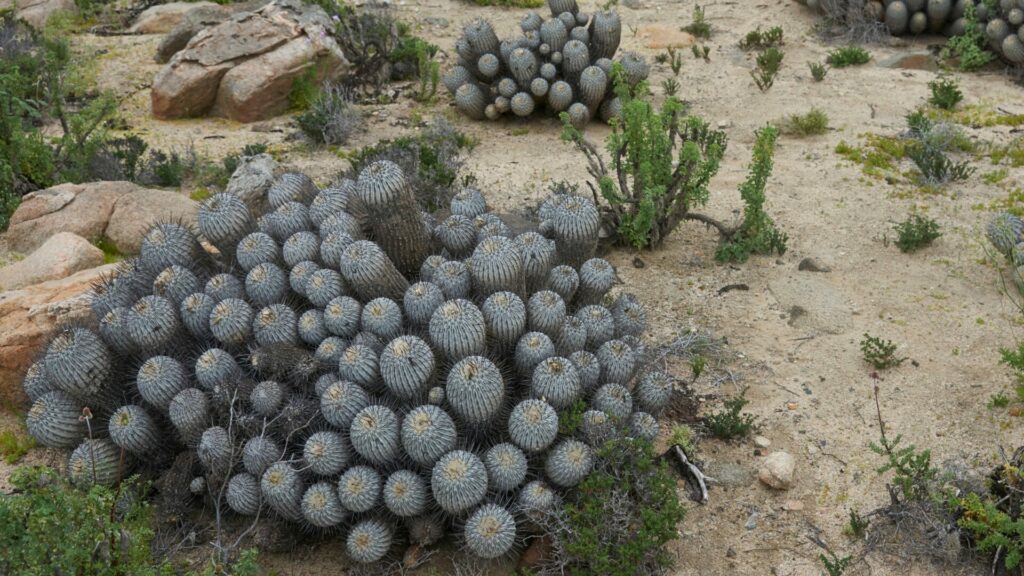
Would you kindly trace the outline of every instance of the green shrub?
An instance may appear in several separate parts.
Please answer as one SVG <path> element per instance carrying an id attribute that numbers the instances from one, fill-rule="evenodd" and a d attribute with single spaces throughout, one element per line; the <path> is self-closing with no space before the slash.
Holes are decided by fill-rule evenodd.
<path id="1" fill-rule="evenodd" d="M 871 57 L 870 53 L 864 49 L 858 46 L 847 46 L 833 50 L 829 52 L 826 60 L 828 64 L 835 68 L 842 68 L 852 66 L 865 64 L 870 61 Z"/>
<path id="2" fill-rule="evenodd" d="M 767 91 L 773 86 L 774 80 L 777 75 L 784 57 L 784 52 L 775 47 L 770 47 L 758 54 L 756 61 L 756 68 L 750 72 L 758 88 L 763 92 Z"/>
<path id="3" fill-rule="evenodd" d="M 943 57 L 954 57 L 959 60 L 958 65 L 961 71 L 971 71 L 979 69 L 995 59 L 994 54 L 987 49 L 988 41 L 983 29 L 976 18 L 976 9 L 973 2 L 965 3 L 964 10 L 964 18 L 965 22 L 963 34 L 951 37 L 943 50 Z"/>
<path id="4" fill-rule="evenodd" d="M 815 82 L 819 82 L 823 81 L 826 76 L 828 71 L 828 67 L 824 64 L 816 62 L 808 62 L 808 66 L 813 78 Z"/>
<path id="5" fill-rule="evenodd" d="M 790 135 L 803 136 L 820 135 L 827 132 L 829 119 L 826 113 L 819 109 L 813 108 L 808 113 L 801 115 L 797 114 L 791 115 L 784 120 L 781 124 L 783 133 Z"/>
<path id="6" fill-rule="evenodd" d="M 640 439 L 620 438 L 608 442 L 597 451 L 595 470 L 585 478 L 570 497 L 558 519 L 546 527 L 555 539 L 554 559 L 564 573 L 574 576 L 598 574 L 612 576 L 632 576 L 662 574 L 672 564 L 672 557 L 664 548 L 665 544 L 679 538 L 678 525 L 685 517 L 685 510 L 679 501 L 676 490 L 676 480 L 666 461 L 655 457 L 650 443 Z"/>
<path id="7" fill-rule="evenodd" d="M 906 358 L 896 356 L 897 345 L 890 340 L 885 340 L 865 333 L 860 345 L 863 359 L 875 369 L 885 369 L 899 366 Z"/>
<path id="8" fill-rule="evenodd" d="M 169 576 L 183 573 L 167 561 L 153 558 L 151 547 L 154 533 L 151 527 L 152 515 L 143 497 L 144 487 L 131 479 L 114 490 L 96 485 L 85 491 L 73 487 L 56 471 L 43 467 L 21 467 L 10 476 L 15 492 L 0 498 L 0 573 L 22 576 L 51 576 L 57 574 L 101 576 Z M 211 564 L 199 571 L 188 571 L 185 576 L 255 576 L 260 573 L 254 549 L 241 553 L 237 561 L 229 565 Z"/>
<path id="9" fill-rule="evenodd" d="M 781 46 L 783 43 L 783 30 L 780 26 L 775 26 L 763 31 L 759 25 L 755 30 L 748 32 L 739 43 L 740 47 L 745 50 L 764 50 L 769 48 Z"/>
<path id="10" fill-rule="evenodd" d="M 894 229 L 897 233 L 896 245 L 904 253 L 912 252 L 929 245 L 936 239 L 942 236 L 938 223 L 933 219 L 916 214 L 911 214 L 907 219 L 895 225 Z"/>
<path id="11" fill-rule="evenodd" d="M 699 5 L 695 5 L 693 12 L 693 18 L 691 23 L 683 27 L 682 30 L 687 32 L 697 38 L 707 39 L 711 37 L 712 31 L 710 24 L 706 20 L 704 8 Z"/>
<path id="12" fill-rule="evenodd" d="M 338 85 L 330 85 L 323 88 L 308 110 L 296 117 L 296 123 L 305 134 L 316 143 L 331 146 L 342 145 L 346 144 L 355 131 L 362 125 L 362 119 L 361 112 L 351 104 L 351 97 L 349 91 Z"/>
<path id="13" fill-rule="evenodd" d="M 1016 570 L 1024 557 L 1024 519 L 1018 509 L 1016 515 L 1008 514 L 992 501 L 984 500 L 977 494 L 972 493 L 958 501 L 963 511 L 957 525 L 970 535 L 978 551 L 1002 556 L 1003 564 L 1007 570 Z M 1020 470 L 1015 470 L 1017 483 L 1024 479 L 1020 474 Z"/>
<path id="14" fill-rule="evenodd" d="M 756 417 L 750 414 L 742 413 L 743 408 L 750 403 L 745 397 L 746 389 L 745 387 L 737 397 L 727 400 L 723 402 L 724 409 L 707 416 L 705 420 L 712 435 L 717 438 L 724 440 L 746 437 L 753 430 Z"/>
<path id="15" fill-rule="evenodd" d="M 906 155 L 913 161 L 919 171 L 919 177 L 921 182 L 928 185 L 941 185 L 951 182 L 968 179 L 977 169 L 971 166 L 969 161 L 955 162 L 948 157 L 940 148 L 923 144 L 919 142 L 906 146 Z"/>
<path id="16" fill-rule="evenodd" d="M 963 94 L 956 79 L 940 75 L 938 78 L 928 83 L 931 93 L 929 103 L 944 110 L 953 110 L 963 99 Z"/>
<path id="17" fill-rule="evenodd" d="M 17 462 L 32 448 L 36 445 L 34 440 L 23 427 L 19 431 L 10 430 L 5 430 L 0 433 L 0 455 L 7 464 L 11 465 Z"/>
<path id="18" fill-rule="evenodd" d="M 764 190 L 773 169 L 773 155 L 778 133 L 776 128 L 768 126 L 756 132 L 756 138 L 749 175 L 740 188 L 740 194 L 744 203 L 743 218 L 739 226 L 727 236 L 717 249 L 715 256 L 719 262 L 744 262 L 753 254 L 767 255 L 773 253 L 784 254 L 786 250 L 787 235 L 779 230 L 773 220 L 763 209 L 766 198 Z"/>
<path id="19" fill-rule="evenodd" d="M 291 110 L 300 111 L 308 110 L 313 104 L 320 92 L 320 85 L 318 78 L 316 67 L 310 67 L 294 79 L 289 94 L 289 106 Z"/>
<path id="20" fill-rule="evenodd" d="M 700 117 L 685 114 L 685 104 L 670 96 L 659 110 L 648 101 L 646 84 L 642 83 L 633 91 L 621 80 L 621 69 L 617 65 L 612 73 L 616 78 L 616 90 L 623 103 L 621 119 L 613 123 L 605 145 L 613 160 L 607 164 L 598 149 L 569 123 L 567 115 L 563 114 L 563 139 L 574 144 L 587 160 L 590 174 L 596 181 L 596 189 L 604 200 L 600 210 L 609 230 L 614 230 L 613 242 L 641 249 L 658 247 L 675 227 L 684 220 L 701 222 L 716 228 L 724 242 L 756 230 L 746 224 L 731 226 L 694 211 L 708 202 L 710 180 L 717 172 L 727 144 L 726 133 L 714 129 Z M 740 195 L 755 201 L 757 192 L 748 184 L 763 185 L 771 168 L 771 160 L 754 162 L 763 171 L 756 180 L 745 184 L 750 193 Z M 758 133 L 762 149 L 770 155 L 776 131 L 767 129 Z M 750 222 L 764 219 L 754 218 L 759 207 L 752 207 Z"/>

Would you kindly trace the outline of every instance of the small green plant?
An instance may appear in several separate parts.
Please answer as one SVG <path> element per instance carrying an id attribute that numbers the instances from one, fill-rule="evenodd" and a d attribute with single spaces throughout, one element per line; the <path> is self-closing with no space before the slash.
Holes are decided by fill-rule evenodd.
<path id="1" fill-rule="evenodd" d="M 338 146 L 347 144 L 350 138 L 362 124 L 361 112 L 351 103 L 351 96 L 348 90 L 338 85 L 328 85 L 323 87 L 310 107 L 296 117 L 296 122 L 301 131 L 315 143 L 330 146 Z"/>
<path id="2" fill-rule="evenodd" d="M 930 104 L 944 110 L 953 110 L 963 99 L 963 94 L 956 79 L 940 75 L 937 79 L 930 81 L 928 85 L 931 91 L 931 95 L 929 99 Z"/>
<path id="3" fill-rule="evenodd" d="M 877 469 L 878 474 L 883 474 L 893 471 L 893 484 L 899 489 L 904 501 L 914 501 L 931 497 L 932 485 L 938 475 L 938 470 L 931 466 L 930 451 L 926 449 L 918 451 L 914 445 L 899 446 L 902 442 L 902 436 L 898 435 L 890 440 L 885 433 L 884 428 L 878 444 L 873 442 L 868 445 L 872 451 L 886 459 L 886 463 Z"/>
<path id="4" fill-rule="evenodd" d="M 819 554 L 819 558 L 823 564 L 826 570 L 828 576 L 842 576 L 852 560 L 851 556 L 839 557 L 832 551 L 828 551 L 828 555 L 824 554 Z"/>
<path id="5" fill-rule="evenodd" d="M 860 349 L 862 353 L 863 359 L 875 369 L 886 369 L 899 366 L 906 358 L 896 356 L 897 345 L 890 340 L 885 340 L 865 333 L 863 338 L 860 343 Z"/>
<path id="6" fill-rule="evenodd" d="M 0 455 L 7 464 L 12 465 L 16 463 L 32 448 L 36 445 L 34 439 L 23 429 L 18 431 L 6 430 L 0 432 Z"/>
<path id="7" fill-rule="evenodd" d="M 103 252 L 104 262 L 105 264 L 109 264 L 119 262 L 123 260 L 124 256 L 113 242 L 106 237 L 102 237 L 95 242 L 95 246 Z"/>
<path id="8" fill-rule="evenodd" d="M 954 57 L 958 59 L 958 68 L 963 71 L 971 71 L 979 69 L 995 59 L 994 54 L 987 49 L 988 40 L 984 32 L 984 27 L 980 26 L 976 14 L 976 8 L 973 2 L 964 4 L 964 30 L 963 34 L 955 36 L 949 39 L 942 53 L 944 58 Z"/>
<path id="9" fill-rule="evenodd" d="M 414 98 L 418 103 L 431 104 L 436 101 L 437 90 L 440 82 L 440 63 L 434 59 L 437 49 L 434 45 L 424 42 L 418 45 L 417 60 L 418 87 L 414 94 Z"/>
<path id="10" fill-rule="evenodd" d="M 297 111 L 303 111 L 307 110 L 312 106 L 320 91 L 320 87 L 316 66 L 311 66 L 294 79 L 289 94 L 289 101 L 290 109 Z"/>
<path id="11" fill-rule="evenodd" d="M 693 55 L 696 59 L 702 59 L 706 62 L 710 62 L 709 53 L 710 55 L 710 47 L 706 45 L 696 46 L 698 45 L 694 45 L 690 47 Z"/>
<path id="12" fill-rule="evenodd" d="M 687 32 L 697 38 L 706 39 L 711 37 L 712 32 L 710 24 L 706 22 L 705 13 L 704 8 L 699 5 L 695 5 L 693 12 L 693 18 L 691 23 L 683 27 L 682 30 Z"/>
<path id="13" fill-rule="evenodd" d="M 1024 520 L 1019 509 L 1012 515 L 1003 510 L 995 503 L 972 493 L 958 502 L 963 511 L 957 525 L 970 534 L 977 551 L 995 554 L 997 561 L 1002 554 L 1003 564 L 1006 569 L 1012 571 L 1017 569 L 1024 558 Z M 1018 483 L 1024 480 L 1019 470 L 1015 469 L 1008 474 L 1014 474 Z"/>
<path id="14" fill-rule="evenodd" d="M 583 415 L 587 408 L 586 403 L 582 400 L 577 400 L 569 409 L 562 411 L 559 415 L 559 433 L 568 436 L 570 436 L 576 432 L 583 421 Z"/>
<path id="15" fill-rule="evenodd" d="M 723 402 L 724 409 L 707 416 L 705 420 L 712 435 L 717 438 L 724 440 L 746 437 L 754 428 L 756 417 L 748 413 L 742 413 L 743 408 L 750 402 L 745 398 L 746 388 L 744 388 L 737 397 L 727 400 Z"/>
<path id="16" fill-rule="evenodd" d="M 817 62 L 808 62 L 808 66 L 813 78 L 815 82 L 819 82 L 823 81 L 826 76 L 829 69 L 827 65 Z"/>
<path id="17" fill-rule="evenodd" d="M 664 93 L 666 97 L 673 97 L 677 94 L 679 89 L 679 85 L 678 81 L 673 78 L 667 78 L 662 81 L 662 88 Z"/>
<path id="18" fill-rule="evenodd" d="M 870 53 L 866 50 L 858 46 L 844 46 L 831 51 L 827 54 L 826 62 L 834 68 L 841 68 L 858 65 L 863 65 L 870 61 L 871 57 Z"/>
<path id="19" fill-rule="evenodd" d="M 976 171 L 975 167 L 971 166 L 969 161 L 956 162 L 950 159 L 941 148 L 920 142 L 916 142 L 906 147 L 906 154 L 914 163 L 919 171 L 919 179 L 923 184 L 940 186 L 952 182 L 966 180 Z"/>
<path id="20" fill-rule="evenodd" d="M 655 457 L 650 443 L 640 439 L 620 438 L 608 442 L 597 450 L 595 470 L 579 484 L 575 493 L 546 528 L 555 536 L 553 556 L 565 574 L 572 576 L 602 575 L 615 576 L 630 576 L 661 573 L 672 564 L 672 556 L 663 545 L 679 538 L 678 524 L 685 518 L 685 510 L 677 497 L 675 477 L 666 461 Z"/>
<path id="21" fill-rule="evenodd" d="M 851 508 L 849 512 L 849 520 L 843 532 L 855 538 L 861 538 L 865 535 L 866 531 L 870 524 L 870 520 L 861 516 L 856 509 Z"/>
<path id="22" fill-rule="evenodd" d="M 759 25 L 755 30 L 748 32 L 739 43 L 740 48 L 747 50 L 764 50 L 769 48 L 781 46 L 783 43 L 783 30 L 780 26 L 775 26 L 763 31 Z"/>
<path id="23" fill-rule="evenodd" d="M 756 61 L 756 68 L 750 72 L 754 80 L 760 91 L 765 92 L 771 88 L 781 66 L 784 56 L 784 52 L 775 47 L 771 47 L 758 54 Z"/>
<path id="24" fill-rule="evenodd" d="M 788 236 L 777 227 L 774 221 L 763 208 L 766 201 L 765 188 L 773 169 L 775 145 L 778 137 L 778 130 L 770 125 L 755 132 L 755 141 L 752 160 L 747 179 L 740 185 L 740 194 L 744 203 L 743 218 L 739 226 L 732 231 L 716 249 L 715 258 L 721 262 L 743 263 L 753 254 L 765 255 L 774 253 L 785 254 Z"/>
<path id="25" fill-rule="evenodd" d="M 929 245 L 935 240 L 942 236 L 939 225 L 935 220 L 918 214 L 912 214 L 905 220 L 893 226 L 898 236 L 896 242 L 897 247 L 904 253 L 910 253 Z"/>
<path id="26" fill-rule="evenodd" d="M 1010 398 L 1003 392 L 998 392 L 1000 393 L 993 394 L 988 401 L 987 406 L 989 409 L 993 409 L 1004 408 L 1008 406 L 1010 402 Z"/>
<path id="27" fill-rule="evenodd" d="M 1016 349 L 1004 348 L 1000 348 L 999 352 L 1001 357 L 1000 364 L 1006 365 L 1012 369 L 1019 384 L 1024 384 L 1024 342 L 1020 342 Z"/>
<path id="28" fill-rule="evenodd" d="M 158 150 L 153 150 L 151 154 L 150 162 L 155 184 L 166 187 L 180 187 L 186 175 L 186 166 L 180 154 L 175 151 L 168 153 Z"/>
<path id="29" fill-rule="evenodd" d="M 697 354 L 691 361 L 690 364 L 691 370 L 693 377 L 693 382 L 696 382 L 697 380 L 703 372 L 706 365 L 706 358 L 702 355 Z"/>
<path id="30" fill-rule="evenodd" d="M 678 76 L 681 70 L 683 63 L 682 57 L 674 46 L 667 47 L 667 62 L 669 63 L 674 76 Z"/>
<path id="31" fill-rule="evenodd" d="M 672 432 L 668 442 L 669 446 L 678 445 L 682 447 L 684 451 L 690 454 L 694 448 L 693 442 L 694 438 L 694 432 L 690 427 L 684 424 L 675 424 L 672 428 Z"/>
<path id="32" fill-rule="evenodd" d="M 808 113 L 801 115 L 797 114 L 791 115 L 782 122 L 782 130 L 784 134 L 799 136 L 805 136 L 820 135 L 827 132 L 829 119 L 825 112 L 816 108 L 812 108 Z"/>

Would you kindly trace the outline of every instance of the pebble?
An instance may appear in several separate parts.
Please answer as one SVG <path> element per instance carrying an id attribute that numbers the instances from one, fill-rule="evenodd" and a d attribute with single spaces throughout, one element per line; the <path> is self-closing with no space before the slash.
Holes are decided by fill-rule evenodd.
<path id="1" fill-rule="evenodd" d="M 757 526 L 758 513 L 759 512 L 755 511 L 750 514 L 744 526 L 748 530 L 754 530 Z"/>
<path id="2" fill-rule="evenodd" d="M 777 451 L 770 454 L 764 461 L 758 473 L 759 480 L 764 484 L 772 488 L 779 490 L 786 490 L 792 487 L 795 477 L 796 462 L 794 457 L 790 454 L 784 451 Z"/>
<path id="3" fill-rule="evenodd" d="M 812 257 L 808 257 L 803 259 L 802 259 L 798 265 L 798 271 L 804 271 L 826 273 L 831 272 L 831 267 Z"/>
<path id="4" fill-rule="evenodd" d="M 800 511 L 804 509 L 804 505 L 802 501 L 798 500 L 787 500 L 783 505 L 783 509 L 787 511 Z"/>
<path id="5" fill-rule="evenodd" d="M 763 436 L 759 435 L 754 435 L 753 441 L 756 446 L 760 448 L 766 448 L 771 445 L 771 441 L 767 438 Z"/>

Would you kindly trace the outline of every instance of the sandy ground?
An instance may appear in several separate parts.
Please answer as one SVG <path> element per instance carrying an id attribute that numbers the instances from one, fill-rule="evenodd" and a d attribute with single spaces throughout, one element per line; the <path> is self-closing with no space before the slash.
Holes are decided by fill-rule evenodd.
<path id="1" fill-rule="evenodd" d="M 695 384 L 698 394 L 731 397 L 744 385 L 770 450 L 787 450 L 798 459 L 796 487 L 784 492 L 771 491 L 754 480 L 761 458 L 750 441 L 730 445 L 710 438 L 700 444 L 700 455 L 711 475 L 729 476 L 728 486 L 714 486 L 708 506 L 692 505 L 674 550 L 678 575 L 817 575 L 823 570 L 807 534 L 817 533 L 840 554 L 858 557 L 846 574 L 982 574 L 982 566 L 937 567 L 900 557 L 859 554 L 860 546 L 841 534 L 850 508 L 869 510 L 886 502 L 885 479 L 875 472 L 880 461 L 866 446 L 879 435 L 872 387 L 879 385 L 885 425 L 919 446 L 932 448 L 935 463 L 958 458 L 985 470 L 998 461 L 1000 447 L 1010 450 L 1024 442 L 1021 420 L 985 406 L 991 394 L 1011 390 L 1012 375 L 998 364 L 998 350 L 1023 338 L 1017 310 L 1003 294 L 1004 273 L 986 261 L 982 225 L 988 213 L 974 207 L 1006 196 L 1002 189 L 1024 186 L 1024 170 L 1012 168 L 1000 187 L 982 182 L 985 167 L 965 183 L 951 185 L 939 195 L 920 195 L 861 176 L 860 168 L 843 161 L 833 150 L 842 139 L 855 144 L 862 133 L 898 134 L 905 126 L 904 115 L 925 101 L 935 72 L 886 68 L 876 63 L 894 54 L 925 50 L 942 39 L 927 38 L 871 49 L 875 59 L 867 66 L 831 71 L 823 83 L 812 83 L 806 61 L 822 61 L 831 47 L 814 35 L 812 18 L 795 2 L 780 0 L 758 3 L 712 0 L 703 3 L 714 30 L 709 64 L 685 52 L 679 92 L 698 114 L 725 130 L 731 141 L 706 212 L 730 221 L 741 204 L 736 186 L 744 179 L 755 129 L 781 117 L 818 107 L 828 113 L 833 128 L 826 135 L 802 139 L 781 137 L 768 190 L 768 210 L 789 237 L 789 249 L 783 257 L 757 257 L 738 267 L 714 262 L 715 234 L 695 224 L 683 224 L 660 251 L 642 254 L 643 269 L 633 267 L 634 253 L 621 250 L 609 255 L 626 286 L 648 304 L 655 340 L 697 327 L 729 340 L 731 379 L 702 379 Z M 585 181 L 584 159 L 560 138 L 554 119 L 476 123 L 454 116 L 446 94 L 435 107 L 422 107 L 403 100 L 393 105 L 368 107 L 368 130 L 351 143 L 352 148 L 406 131 L 410 116 L 444 113 L 481 143 L 467 161 L 493 206 L 510 210 L 536 204 L 553 180 Z M 282 161 L 325 182 L 345 164 L 334 154 L 287 141 L 294 129 L 288 117 L 248 126 L 217 119 L 159 122 L 148 117 L 149 83 L 159 67 L 138 56 L 154 52 L 158 37 L 86 38 L 87 45 L 100 49 L 99 83 L 119 90 L 128 122 L 154 147 L 180 149 L 192 143 L 199 152 L 216 158 L 254 142 L 270 142 Z M 463 23 L 479 15 L 493 20 L 501 36 L 510 36 L 524 10 L 468 7 L 462 0 L 394 2 L 400 17 L 413 23 L 417 33 L 450 51 Z M 773 89 L 761 94 L 749 77 L 754 57 L 736 47 L 741 35 L 756 26 L 777 25 L 785 28 L 785 62 Z M 1021 89 L 995 71 L 960 76 L 967 104 L 981 103 L 1024 114 Z M 933 246 L 909 256 L 891 245 L 893 226 L 914 206 L 939 221 L 945 234 Z M 662 25 L 673 29 L 690 22 L 693 1 L 644 0 L 619 10 L 627 26 Z M 873 380 L 858 348 L 865 331 L 895 341 L 909 361 Z M 336 562 L 340 548 L 335 542 L 291 556 L 266 558 L 270 568 L 286 574 L 312 574 Z M 974 139 L 1006 141 L 1010 127 L 966 129 Z M 626 30 L 622 45 L 653 58 L 658 52 Z M 798 262 L 810 256 L 832 267 L 829 273 L 798 271 Z M 653 65 L 654 93 L 671 73 L 666 65 Z M 596 142 L 608 134 L 608 127 L 593 125 L 587 135 Z M 718 294 L 719 287 L 743 282 L 750 290 Z M 744 527 L 755 513 L 756 527 Z"/>

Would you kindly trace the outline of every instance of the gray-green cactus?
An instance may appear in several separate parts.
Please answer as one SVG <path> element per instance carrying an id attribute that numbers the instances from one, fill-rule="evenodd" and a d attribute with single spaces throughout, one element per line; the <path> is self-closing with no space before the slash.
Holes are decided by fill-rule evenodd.
<path id="1" fill-rule="evenodd" d="M 485 467 L 479 458 L 470 452 L 455 450 L 443 456 L 432 468 L 431 487 L 437 505 L 445 512 L 456 515 L 467 512 L 482 501 L 488 489 L 488 475 Z"/>

